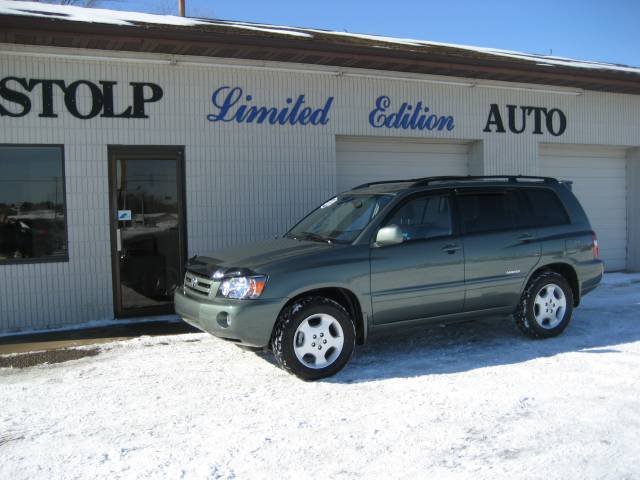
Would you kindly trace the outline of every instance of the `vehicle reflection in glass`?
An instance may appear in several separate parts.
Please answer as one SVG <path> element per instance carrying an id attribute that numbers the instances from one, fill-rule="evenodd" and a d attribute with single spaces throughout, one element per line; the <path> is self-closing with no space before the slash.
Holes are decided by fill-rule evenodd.
<path id="1" fill-rule="evenodd" d="M 176 173 L 176 160 L 125 159 L 117 161 L 118 212 L 126 212 L 130 220 L 118 221 L 121 236 L 120 263 L 120 272 L 122 303 L 124 308 L 133 308 L 171 304 L 172 295 L 179 281 L 180 259 Z"/>
<path id="2" fill-rule="evenodd" d="M 9 146 L 0 146 L 0 261 L 27 260 L 33 259 L 44 260 L 61 260 L 67 257 L 67 244 L 65 218 L 63 164 L 62 151 L 60 147 Z"/>

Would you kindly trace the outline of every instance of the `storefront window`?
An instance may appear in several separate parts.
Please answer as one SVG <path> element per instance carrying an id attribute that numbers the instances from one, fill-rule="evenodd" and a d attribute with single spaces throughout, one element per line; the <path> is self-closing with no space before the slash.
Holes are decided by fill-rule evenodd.
<path id="1" fill-rule="evenodd" d="M 0 263 L 7 263 L 35 261 L 67 260 L 66 207 L 65 202 L 63 149 L 58 146 L 0 146 Z"/>

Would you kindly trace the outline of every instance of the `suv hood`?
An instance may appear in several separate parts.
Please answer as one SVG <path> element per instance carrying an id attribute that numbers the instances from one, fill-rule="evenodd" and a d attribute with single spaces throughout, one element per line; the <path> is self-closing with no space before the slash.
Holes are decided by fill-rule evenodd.
<path id="1" fill-rule="evenodd" d="M 210 253 L 196 256 L 188 261 L 187 269 L 211 278 L 218 269 L 225 269 L 227 274 L 234 272 L 238 274 L 267 273 L 267 267 L 275 263 L 287 261 L 303 256 L 310 255 L 335 248 L 335 244 L 292 239 L 288 238 L 278 238 L 278 239 L 256 242 L 230 248 L 220 249 Z"/>

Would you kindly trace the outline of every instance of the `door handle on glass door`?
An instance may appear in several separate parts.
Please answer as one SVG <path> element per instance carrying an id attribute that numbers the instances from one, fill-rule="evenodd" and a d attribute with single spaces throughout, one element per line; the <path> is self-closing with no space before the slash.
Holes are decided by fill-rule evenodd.
<path id="1" fill-rule="evenodd" d="M 122 240 L 121 229 L 117 229 L 116 232 L 116 250 L 119 255 L 120 259 L 123 260 L 127 255 L 127 251 L 123 249 L 122 242 Z"/>

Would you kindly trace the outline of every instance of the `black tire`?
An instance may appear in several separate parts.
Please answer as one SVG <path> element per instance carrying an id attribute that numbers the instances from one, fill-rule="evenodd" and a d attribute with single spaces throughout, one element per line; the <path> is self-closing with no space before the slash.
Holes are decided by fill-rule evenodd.
<path id="1" fill-rule="evenodd" d="M 521 297 L 520 303 L 514 315 L 516 324 L 522 332 L 531 337 L 537 339 L 549 338 L 554 337 L 560 334 L 567 328 L 572 316 L 574 301 L 573 291 L 565 277 L 555 272 L 548 271 L 544 271 L 531 278 Z M 538 294 L 546 287 L 551 284 L 555 284 L 561 289 L 565 297 L 566 303 L 566 307 L 563 318 L 558 325 L 551 328 L 543 326 L 536 320 L 535 311 L 535 300 Z"/>
<path id="2" fill-rule="evenodd" d="M 332 376 L 341 370 L 347 363 L 351 357 L 355 346 L 355 329 L 353 321 L 345 308 L 337 302 L 324 297 L 315 296 L 302 298 L 284 309 L 277 320 L 271 342 L 272 350 L 279 365 L 286 371 L 306 381 L 311 381 Z M 324 314 L 329 315 L 339 322 L 343 335 L 343 342 L 342 349 L 332 363 L 322 368 L 311 368 L 297 358 L 294 348 L 296 331 L 302 322 L 316 315 Z"/>

